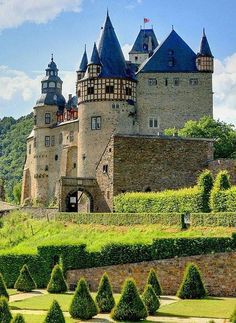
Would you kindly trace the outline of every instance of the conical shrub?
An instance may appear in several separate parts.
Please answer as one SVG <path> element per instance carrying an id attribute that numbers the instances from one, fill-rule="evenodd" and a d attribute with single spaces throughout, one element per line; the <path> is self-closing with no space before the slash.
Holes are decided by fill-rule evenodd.
<path id="1" fill-rule="evenodd" d="M 54 300 L 50 308 L 44 321 L 44 323 L 65 323 L 65 319 L 62 311 L 60 307 L 60 306 L 56 300 Z"/>
<path id="2" fill-rule="evenodd" d="M 19 314 L 17 314 L 14 319 L 12 323 L 25 323 L 25 321 L 23 315 Z"/>
<path id="3" fill-rule="evenodd" d="M 201 275 L 200 271 L 196 265 L 192 263 L 190 263 L 186 268 L 183 280 L 178 291 L 177 292 L 177 296 L 182 299 L 197 299 L 204 298 L 207 294 L 207 292 L 204 286 Z"/>
<path id="4" fill-rule="evenodd" d="M 15 283 L 14 288 L 18 290 L 18 291 L 27 292 L 31 291 L 36 288 L 36 284 L 33 279 L 28 268 L 26 264 L 21 268 L 20 274 Z"/>
<path id="5" fill-rule="evenodd" d="M 230 318 L 230 322 L 235 323 L 236 323 L 236 306 Z"/>
<path id="6" fill-rule="evenodd" d="M 132 321 L 136 322 L 144 319 L 148 316 L 147 310 L 140 296 L 139 295 L 135 282 L 133 279 L 127 279 L 124 284 L 124 285 L 120 299 L 118 303 L 113 310 L 111 314 L 111 316 L 114 320 L 119 321 Z"/>
<path id="7" fill-rule="evenodd" d="M 107 313 L 111 312 L 111 311 L 115 305 L 115 301 L 113 296 L 112 287 L 109 280 L 107 273 L 104 273 L 104 274 L 101 279 L 100 282 L 98 289 L 98 291 L 96 297 L 96 301 L 98 306 L 101 313 Z"/>
<path id="8" fill-rule="evenodd" d="M 0 300 L 0 322 L 3 323 L 3 322 L 6 323 L 10 323 L 12 319 L 12 317 L 8 304 L 7 299 L 5 297 L 1 297 Z"/>
<path id="9" fill-rule="evenodd" d="M 67 291 L 67 285 L 61 268 L 58 264 L 56 265 L 55 265 L 52 271 L 50 280 L 47 287 L 47 291 L 50 293 L 63 293 Z"/>
<path id="10" fill-rule="evenodd" d="M 9 299 L 9 294 L 8 294 L 5 282 L 1 273 L 0 274 L 0 297 L 5 297 L 8 301 Z"/>
<path id="11" fill-rule="evenodd" d="M 149 273 L 147 280 L 147 285 L 149 284 L 153 287 L 154 291 L 158 297 L 159 296 L 162 294 L 162 289 L 156 274 L 155 270 L 152 268 Z"/>
<path id="12" fill-rule="evenodd" d="M 147 309 L 149 315 L 155 315 L 157 311 L 160 306 L 160 302 L 155 292 L 154 291 L 153 287 L 149 284 L 147 285 L 146 285 L 145 289 L 142 295 L 142 299 Z"/>
<path id="13" fill-rule="evenodd" d="M 96 304 L 91 295 L 86 282 L 85 279 L 81 278 L 75 291 L 74 298 L 73 296 L 72 302 L 69 309 L 69 312 L 72 317 L 72 318 L 77 319 L 86 320 L 90 319 L 98 313 L 98 308 Z"/>

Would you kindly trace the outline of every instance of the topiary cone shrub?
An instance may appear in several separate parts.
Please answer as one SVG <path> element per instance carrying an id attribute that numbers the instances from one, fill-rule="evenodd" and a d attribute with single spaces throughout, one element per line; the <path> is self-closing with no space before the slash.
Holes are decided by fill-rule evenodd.
<path id="1" fill-rule="evenodd" d="M 227 192 L 226 192 L 231 186 L 230 181 L 230 177 L 227 171 L 220 171 L 217 175 L 214 184 L 213 188 L 211 192 L 210 200 L 210 204 L 212 211 L 217 212 L 223 212 L 227 211 Z"/>
<path id="2" fill-rule="evenodd" d="M 210 204 L 210 194 L 213 187 L 213 178 L 212 173 L 208 170 L 206 170 L 202 172 L 198 178 L 197 184 L 199 189 L 202 191 L 203 197 L 203 207 L 202 211 L 207 213 L 211 211 Z"/>
<path id="3" fill-rule="evenodd" d="M 0 297 L 5 297 L 8 301 L 9 299 L 9 294 L 8 294 L 5 282 L 1 273 L 0 274 Z"/>
<path id="4" fill-rule="evenodd" d="M 156 274 L 155 270 L 152 268 L 149 273 L 147 280 L 147 285 L 150 284 L 153 288 L 153 289 L 157 296 L 160 296 L 162 293 L 162 289 Z"/>
<path id="5" fill-rule="evenodd" d="M 235 323 L 236 323 L 236 306 L 230 318 L 230 322 Z"/>
<path id="6" fill-rule="evenodd" d="M 55 265 L 52 271 L 50 280 L 47 287 L 47 291 L 50 293 L 63 293 L 67 291 L 67 285 L 61 268 L 58 264 L 56 265 Z"/>
<path id="7" fill-rule="evenodd" d="M 23 315 L 19 314 L 17 314 L 14 319 L 13 322 L 14 323 L 25 323 L 25 321 Z"/>
<path id="8" fill-rule="evenodd" d="M 87 320 L 98 314 L 98 308 L 96 304 L 91 295 L 86 282 L 84 278 L 81 278 L 75 291 L 75 293 L 70 306 L 69 311 L 70 315 L 75 319 Z"/>
<path id="9" fill-rule="evenodd" d="M 149 284 L 147 285 L 146 285 L 145 289 L 142 295 L 142 299 L 147 309 L 149 315 L 155 315 L 157 311 L 160 306 L 160 302 L 155 292 L 154 291 L 153 287 Z"/>
<path id="10" fill-rule="evenodd" d="M 29 292 L 36 288 L 36 284 L 33 279 L 28 268 L 26 264 L 25 264 L 20 271 L 20 274 L 15 283 L 14 288 L 18 290 L 19 291 L 25 292 Z"/>
<path id="11" fill-rule="evenodd" d="M 111 311 L 115 305 L 115 301 L 113 296 L 112 287 L 109 280 L 107 273 L 104 273 L 100 281 L 97 294 L 96 297 L 96 301 L 98 306 L 101 313 L 107 313 L 111 312 Z"/>
<path id="12" fill-rule="evenodd" d="M 192 263 L 190 263 L 186 268 L 183 280 L 178 291 L 177 292 L 177 296 L 182 299 L 198 299 L 206 297 L 207 293 L 203 283 L 200 271 L 196 265 Z"/>
<path id="13" fill-rule="evenodd" d="M 148 315 L 147 310 L 140 296 L 139 295 L 135 282 L 133 279 L 127 279 L 124 284 L 119 302 L 118 303 L 113 310 L 111 314 L 111 316 L 114 320 L 119 321 L 132 321 L 136 322 L 145 319 Z"/>
<path id="14" fill-rule="evenodd" d="M 6 323 L 10 323 L 12 319 L 12 317 L 8 304 L 7 299 L 5 297 L 1 297 L 0 300 L 0 322 L 3 323 L 3 322 Z"/>
<path id="15" fill-rule="evenodd" d="M 60 306 L 56 300 L 54 300 L 50 308 L 44 321 L 44 323 L 65 323 L 65 319 L 62 311 L 60 307 Z"/>

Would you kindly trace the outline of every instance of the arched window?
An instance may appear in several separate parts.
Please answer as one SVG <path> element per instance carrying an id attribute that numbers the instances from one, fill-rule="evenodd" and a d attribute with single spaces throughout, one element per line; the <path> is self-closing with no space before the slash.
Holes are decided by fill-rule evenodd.
<path id="1" fill-rule="evenodd" d="M 55 88 L 55 82 L 49 82 L 49 87 L 51 88 Z"/>

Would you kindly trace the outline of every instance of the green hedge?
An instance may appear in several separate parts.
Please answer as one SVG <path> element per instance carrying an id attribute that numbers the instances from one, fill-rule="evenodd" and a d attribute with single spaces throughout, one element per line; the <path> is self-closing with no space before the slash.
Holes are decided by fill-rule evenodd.
<path id="1" fill-rule="evenodd" d="M 232 188 L 225 190 L 213 190 L 211 196 L 211 207 L 214 213 L 215 212 L 236 212 L 236 186 L 233 186 Z"/>
<path id="2" fill-rule="evenodd" d="M 217 212 L 219 213 L 191 213 L 190 217 L 191 227 L 202 226 L 215 226 L 232 227 L 236 227 L 236 212 L 221 212 L 223 213 Z"/>
<path id="3" fill-rule="evenodd" d="M 153 224 L 174 225 L 181 226 L 181 214 L 179 213 L 119 213 L 88 213 L 90 214 L 84 213 L 59 213 L 54 217 L 58 221 L 65 221 L 72 222 L 78 224 L 92 224 L 113 225 L 120 226 L 124 225 L 127 226 L 139 224 Z"/>
<path id="4" fill-rule="evenodd" d="M 176 213 L 191 212 L 204 212 L 205 203 L 204 192 L 197 187 L 175 190 L 168 190 L 161 192 L 150 192 L 146 193 L 142 192 L 135 192 L 120 194 L 114 198 L 114 207 L 116 212 L 125 213 L 165 213 L 172 212 Z"/>

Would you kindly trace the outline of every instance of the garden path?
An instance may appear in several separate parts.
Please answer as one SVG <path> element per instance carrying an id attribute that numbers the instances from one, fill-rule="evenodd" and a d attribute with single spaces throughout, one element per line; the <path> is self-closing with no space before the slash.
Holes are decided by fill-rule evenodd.
<path id="1" fill-rule="evenodd" d="M 31 292 L 19 293 L 18 293 L 14 295 L 11 295 L 9 299 L 9 302 L 19 301 L 34 297 L 41 296 L 44 294 L 47 294 L 47 291 L 42 289 L 37 289 Z"/>

